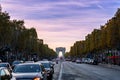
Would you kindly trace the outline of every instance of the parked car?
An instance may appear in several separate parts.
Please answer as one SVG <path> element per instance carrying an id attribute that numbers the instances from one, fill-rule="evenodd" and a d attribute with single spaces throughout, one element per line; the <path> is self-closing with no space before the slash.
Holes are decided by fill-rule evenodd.
<path id="1" fill-rule="evenodd" d="M 12 69 L 9 63 L 7 62 L 3 63 L 0 63 L 0 67 L 5 67 L 10 71 L 8 72 L 12 72 Z"/>
<path id="2" fill-rule="evenodd" d="M 12 76 L 10 72 L 9 72 L 7 68 L 3 67 L 0 67 L 0 80 L 11 80 Z"/>
<path id="3" fill-rule="evenodd" d="M 94 59 L 92 64 L 94 65 L 98 65 L 98 60 L 96 59 Z"/>
<path id="4" fill-rule="evenodd" d="M 89 62 L 91 64 L 93 64 L 94 60 L 95 59 L 90 59 Z"/>
<path id="5" fill-rule="evenodd" d="M 73 57 L 72 62 L 75 62 L 77 60 L 74 58 Z"/>
<path id="6" fill-rule="evenodd" d="M 88 63 L 88 58 L 82 58 L 82 62 L 84 63 Z"/>
<path id="7" fill-rule="evenodd" d="M 47 72 L 47 76 L 48 80 L 52 80 L 54 71 L 54 67 L 52 66 L 51 65 L 50 61 L 38 61 L 38 63 L 41 63 L 45 68 Z"/>
<path id="8" fill-rule="evenodd" d="M 74 62 L 78 63 L 82 63 L 83 62 L 79 59 L 75 59 L 77 60 Z"/>
<path id="9" fill-rule="evenodd" d="M 12 73 L 13 77 L 12 76 L 12 80 L 47 80 L 47 74 L 45 70 L 43 65 L 39 63 L 22 63 L 24 64 L 20 64 L 16 65 Z"/>

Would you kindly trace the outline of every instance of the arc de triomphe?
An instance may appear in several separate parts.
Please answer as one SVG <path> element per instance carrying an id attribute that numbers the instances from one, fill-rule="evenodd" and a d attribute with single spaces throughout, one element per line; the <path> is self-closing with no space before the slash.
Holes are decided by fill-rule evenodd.
<path id="1" fill-rule="evenodd" d="M 66 49 L 65 47 L 58 47 L 56 48 L 56 52 L 59 56 L 59 52 L 63 52 L 62 53 L 64 56 Z"/>

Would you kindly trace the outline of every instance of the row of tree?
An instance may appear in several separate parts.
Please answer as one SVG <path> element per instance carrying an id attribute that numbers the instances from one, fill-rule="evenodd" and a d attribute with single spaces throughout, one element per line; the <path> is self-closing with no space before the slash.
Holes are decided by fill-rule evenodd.
<path id="1" fill-rule="evenodd" d="M 46 45 L 42 43 L 40 39 L 38 39 L 37 33 L 35 28 L 33 28 L 27 29 L 24 25 L 24 21 L 22 20 L 10 20 L 10 17 L 8 13 L 6 12 L 0 12 L 0 46 L 1 50 L 5 47 L 9 47 L 13 53 L 17 54 L 18 53 L 25 53 L 21 55 L 24 55 L 22 56 L 27 55 L 27 56 L 34 53 L 35 53 L 41 57 L 42 58 L 46 58 L 55 57 L 58 55 L 54 52 L 55 51 L 51 49 Z"/>
<path id="2" fill-rule="evenodd" d="M 102 28 L 98 29 L 94 29 L 91 33 L 92 34 L 88 34 L 85 38 L 85 40 L 81 41 L 76 41 L 72 47 L 71 46 L 70 52 L 65 55 L 70 56 L 81 56 L 85 55 L 89 53 L 95 53 L 104 52 L 110 50 L 120 50 L 120 9 L 118 9 L 118 10 L 112 19 L 108 20 L 106 24 L 100 27 Z"/>

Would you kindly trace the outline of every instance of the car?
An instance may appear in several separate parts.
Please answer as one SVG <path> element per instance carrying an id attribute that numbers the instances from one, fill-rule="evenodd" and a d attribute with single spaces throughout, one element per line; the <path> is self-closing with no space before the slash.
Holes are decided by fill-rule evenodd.
<path id="1" fill-rule="evenodd" d="M 12 65 L 12 69 L 14 69 L 15 66 L 24 62 L 20 60 L 15 60 L 17 61 L 13 61 Z"/>
<path id="2" fill-rule="evenodd" d="M 34 63 L 34 61 L 25 61 L 25 63 Z"/>
<path id="3" fill-rule="evenodd" d="M 78 63 L 82 63 L 83 62 L 79 59 L 75 59 L 77 60 L 74 62 Z"/>
<path id="4" fill-rule="evenodd" d="M 48 59 L 42 59 L 42 61 L 48 61 Z"/>
<path id="5" fill-rule="evenodd" d="M 53 64 L 54 66 L 56 63 L 56 59 L 54 59 L 51 61 Z"/>
<path id="6" fill-rule="evenodd" d="M 56 63 L 52 61 L 49 61 L 52 67 L 54 67 L 54 66 Z"/>
<path id="7" fill-rule="evenodd" d="M 8 70 L 6 67 L 0 67 L 0 80 L 11 80 L 12 76 L 12 75 Z"/>
<path id="8" fill-rule="evenodd" d="M 51 61 L 50 62 L 50 67 L 52 68 L 53 72 L 54 75 L 54 67 L 55 63 Z"/>
<path id="9" fill-rule="evenodd" d="M 39 63 L 22 63 L 24 64 L 20 64 L 16 65 L 12 73 L 13 77 L 12 76 L 12 80 L 47 80 L 47 74 L 45 70 L 43 65 Z"/>
<path id="10" fill-rule="evenodd" d="M 93 64 L 94 60 L 95 59 L 90 59 L 89 63 L 90 61 L 90 64 Z"/>
<path id="11" fill-rule="evenodd" d="M 77 60 L 74 58 L 73 57 L 72 62 L 75 62 Z"/>
<path id="12" fill-rule="evenodd" d="M 0 67 L 5 67 L 10 71 L 8 72 L 12 72 L 12 69 L 9 63 L 7 62 L 3 62 L 5 63 L 0 63 Z"/>
<path id="13" fill-rule="evenodd" d="M 96 59 L 94 59 L 92 64 L 94 65 L 98 65 L 98 60 Z"/>
<path id="14" fill-rule="evenodd" d="M 85 63 L 89 63 L 90 59 L 88 58 L 82 58 L 82 62 Z"/>
<path id="15" fill-rule="evenodd" d="M 47 72 L 47 76 L 48 80 L 52 80 L 54 72 L 54 67 L 52 66 L 50 61 L 39 61 L 36 63 L 41 63 L 45 68 Z"/>

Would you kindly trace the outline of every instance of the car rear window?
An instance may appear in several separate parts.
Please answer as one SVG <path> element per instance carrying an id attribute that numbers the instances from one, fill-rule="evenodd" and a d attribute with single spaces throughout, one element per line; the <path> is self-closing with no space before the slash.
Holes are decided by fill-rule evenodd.
<path id="1" fill-rule="evenodd" d="M 0 64 L 0 67 L 7 67 L 7 64 Z"/>
<path id="2" fill-rule="evenodd" d="M 42 63 L 42 65 L 46 68 L 50 68 L 50 63 Z"/>
<path id="3" fill-rule="evenodd" d="M 38 65 L 17 65 L 14 70 L 13 72 L 16 73 L 27 73 L 36 72 L 40 72 L 41 70 L 40 66 Z"/>

